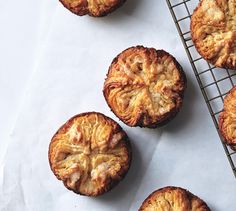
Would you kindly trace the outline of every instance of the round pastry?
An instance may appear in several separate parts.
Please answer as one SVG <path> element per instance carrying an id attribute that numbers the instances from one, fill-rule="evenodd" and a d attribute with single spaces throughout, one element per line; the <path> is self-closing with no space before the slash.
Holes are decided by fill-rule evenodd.
<path id="1" fill-rule="evenodd" d="M 231 146 L 232 149 L 236 151 L 236 85 L 233 89 L 232 88 L 226 97 L 225 96 L 224 103 L 224 107 L 222 112 L 220 113 L 219 118 L 219 128 L 222 135 L 226 144 L 230 146 Z"/>
<path id="2" fill-rule="evenodd" d="M 210 211 L 210 210 L 206 203 L 202 200 L 188 191 L 184 189 L 176 187 L 165 187 L 154 192 L 150 195 L 148 197 L 142 204 L 142 205 L 139 210 L 140 211 L 161 211 L 165 210 L 180 211 Z"/>
<path id="3" fill-rule="evenodd" d="M 88 113 L 83 113 L 73 117 L 60 128 L 52 138 L 49 148 L 49 161 L 51 169 L 57 178 L 62 181 L 67 188 L 79 194 L 89 196 L 98 196 L 112 189 L 126 174 L 130 166 L 131 160 L 131 149 L 129 140 L 126 134 L 118 124 L 113 120 L 100 113 L 92 112 Z"/>
<path id="4" fill-rule="evenodd" d="M 153 48 L 146 48 L 142 46 L 135 47 L 132 47 L 124 51 L 114 59 L 109 69 L 104 85 L 104 96 L 109 106 L 119 119 L 130 126 L 136 126 L 154 128 L 165 124 L 177 114 L 181 107 L 186 86 L 186 77 L 181 67 L 174 57 L 163 50 L 156 50 Z"/>
<path id="5" fill-rule="evenodd" d="M 236 69 L 236 0 L 201 0 L 198 6 L 195 10 L 191 18 L 191 33 L 193 42 L 200 55 L 212 64 L 218 67 Z"/>
<path id="6" fill-rule="evenodd" d="M 60 1 L 64 6 L 65 7 L 73 13 L 80 16 L 87 15 L 87 14 L 94 17 L 100 17 L 105 16 L 110 13 L 112 12 L 122 5 L 127 0 L 60 0 Z"/>

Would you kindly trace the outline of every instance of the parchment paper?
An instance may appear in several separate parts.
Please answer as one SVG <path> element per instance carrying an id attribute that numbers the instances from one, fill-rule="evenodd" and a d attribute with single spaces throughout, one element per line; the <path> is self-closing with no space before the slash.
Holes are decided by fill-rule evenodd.
<path id="1" fill-rule="evenodd" d="M 34 71 L 40 56 L 51 25 L 52 16 L 58 4 L 44 0 L 35 0 L 33 3 L 28 0 L 23 0 L 19 2 L 9 1 L 2 2 L 0 9 L 0 25 L 2 26 L 0 30 L 1 34 L 0 47 L 1 45 L 0 57 L 2 58 L 0 63 L 0 94 L 1 98 L 0 111 L 1 120 L 0 127 L 1 132 L 0 137 L 0 183 L 2 183 L 2 164 L 8 143 L 9 136 L 15 125 L 24 97 L 25 90 L 30 83 L 31 76 Z"/>

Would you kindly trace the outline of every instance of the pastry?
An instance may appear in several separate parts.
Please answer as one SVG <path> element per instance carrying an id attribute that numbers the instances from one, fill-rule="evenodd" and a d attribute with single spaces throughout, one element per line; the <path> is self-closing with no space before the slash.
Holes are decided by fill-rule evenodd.
<path id="1" fill-rule="evenodd" d="M 176 187 L 165 187 L 154 192 L 150 195 L 148 197 L 143 203 L 139 210 L 140 211 L 210 211 L 210 210 L 206 203 L 202 200 L 188 191 L 184 189 Z"/>
<path id="2" fill-rule="evenodd" d="M 77 15 L 82 16 L 87 14 L 94 17 L 100 17 L 105 16 L 110 13 L 112 12 L 122 5 L 126 0 L 60 0 L 61 3 L 69 10 Z"/>
<path id="3" fill-rule="evenodd" d="M 132 47 L 124 51 L 114 59 L 109 69 L 104 85 L 103 94 L 109 106 L 116 116 L 126 124 L 130 126 L 136 126 L 153 128 L 164 125 L 178 113 L 182 104 L 184 93 L 186 86 L 186 77 L 181 67 L 174 57 L 163 50 L 156 50 L 153 48 L 146 48 L 142 46 L 135 47 Z"/>
<path id="4" fill-rule="evenodd" d="M 236 151 L 236 85 L 233 89 L 232 88 L 226 97 L 225 96 L 224 103 L 224 107 L 222 112 L 220 113 L 219 118 L 219 128 L 222 135 L 226 144 L 230 146 L 232 149 Z"/>
<path id="5" fill-rule="evenodd" d="M 236 69 L 236 0 L 201 0 L 198 6 L 195 10 L 191 18 L 191 34 L 193 42 L 196 48 L 200 55 L 212 64 L 218 67 Z"/>
<path id="6" fill-rule="evenodd" d="M 79 194 L 89 196 L 98 196 L 112 189 L 126 174 L 130 166 L 131 160 L 131 149 L 129 140 L 126 134 L 118 124 L 113 120 L 100 113 L 92 112 L 88 113 L 83 113 L 73 117 L 60 128 L 52 138 L 49 148 L 49 161 L 51 169 L 57 178 L 62 181 L 67 188 Z"/>

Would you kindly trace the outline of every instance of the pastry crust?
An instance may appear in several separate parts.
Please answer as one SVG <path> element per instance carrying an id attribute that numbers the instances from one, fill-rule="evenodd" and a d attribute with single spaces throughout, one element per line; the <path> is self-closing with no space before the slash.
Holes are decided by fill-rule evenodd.
<path id="1" fill-rule="evenodd" d="M 105 16 L 110 13 L 112 12 L 125 3 L 126 0 L 60 0 L 61 3 L 69 10 L 75 14 L 80 16 L 87 15 L 87 14 L 94 17 L 100 17 Z"/>
<path id="2" fill-rule="evenodd" d="M 60 128 L 52 138 L 49 148 L 49 161 L 51 169 L 57 178 L 62 181 L 67 188 L 79 194 L 89 196 L 98 196 L 112 189 L 126 174 L 130 166 L 131 160 L 131 149 L 129 140 L 126 134 L 118 124 L 113 120 L 100 113 L 92 112 L 88 113 L 83 113 L 73 117 Z"/>
<path id="3" fill-rule="evenodd" d="M 192 39 L 194 43 L 196 48 L 200 55 L 212 64 L 218 67 L 228 68 L 232 69 L 236 69 L 236 0 L 201 0 L 198 6 L 195 10 L 191 18 L 191 31 Z"/>
<path id="4" fill-rule="evenodd" d="M 210 210 L 206 203 L 202 200 L 188 191 L 184 189 L 177 187 L 165 187 L 154 192 L 150 195 L 148 197 L 142 204 L 142 205 L 139 210 L 140 211 L 192 211 L 210 211 Z"/>
<path id="5" fill-rule="evenodd" d="M 163 50 L 156 50 L 153 48 L 146 48 L 142 46 L 135 47 L 132 47 L 124 51 L 114 59 L 109 69 L 104 85 L 103 94 L 109 106 L 119 119 L 130 126 L 136 126 L 154 128 L 165 124 L 177 114 L 181 107 L 186 86 L 186 77 L 181 67 L 174 57 Z"/>
<path id="6" fill-rule="evenodd" d="M 226 97 L 225 96 L 224 103 L 224 108 L 222 112 L 220 113 L 219 118 L 219 128 L 222 135 L 226 144 L 230 146 L 235 152 L 236 150 L 236 85 L 233 89 L 232 88 Z"/>

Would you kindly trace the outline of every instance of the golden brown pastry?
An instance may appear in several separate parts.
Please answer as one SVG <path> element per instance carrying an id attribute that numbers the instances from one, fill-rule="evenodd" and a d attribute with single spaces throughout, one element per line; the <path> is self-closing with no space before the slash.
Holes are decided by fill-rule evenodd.
<path id="1" fill-rule="evenodd" d="M 178 112 L 182 104 L 184 93 L 186 86 L 186 77 L 181 67 L 174 57 L 163 50 L 156 50 L 153 48 L 146 48 L 142 46 L 135 47 L 132 47 L 124 51 L 114 59 L 109 69 L 104 85 L 104 96 L 109 106 L 119 119 L 130 126 L 136 126 L 154 128 L 163 125 L 173 118 Z"/>
<path id="2" fill-rule="evenodd" d="M 230 146 L 231 146 L 232 149 L 236 151 L 236 85 L 233 89 L 232 88 L 226 97 L 225 96 L 224 103 L 224 108 L 219 117 L 219 128 L 224 139 L 226 144 Z"/>
<path id="3" fill-rule="evenodd" d="M 131 150 L 130 143 L 126 134 L 118 124 L 113 120 L 100 113 L 92 112 L 90 113 L 83 113 L 73 117 L 61 127 L 53 137 L 49 147 L 49 160 L 51 169 L 57 178 L 62 181 L 67 188 L 79 194 L 89 196 L 98 196 L 108 191 L 116 185 L 125 175 L 130 167 L 131 157 Z"/>
<path id="4" fill-rule="evenodd" d="M 195 10 L 191 18 L 191 31 L 192 39 L 200 55 L 212 64 L 218 67 L 222 67 L 227 68 L 236 69 L 236 0 L 201 0 L 198 6 Z"/>
<path id="5" fill-rule="evenodd" d="M 140 211 L 210 211 L 210 210 L 206 203 L 202 200 L 188 191 L 184 189 L 176 187 L 165 187 L 154 192 L 150 195 L 148 197 L 143 203 L 139 210 Z"/>
<path id="6" fill-rule="evenodd" d="M 68 9 L 72 12 L 80 16 L 82 16 L 87 14 L 91 16 L 98 17 L 106 16 L 108 14 L 112 12 L 123 4 L 126 0 L 60 0 L 61 3 Z"/>

